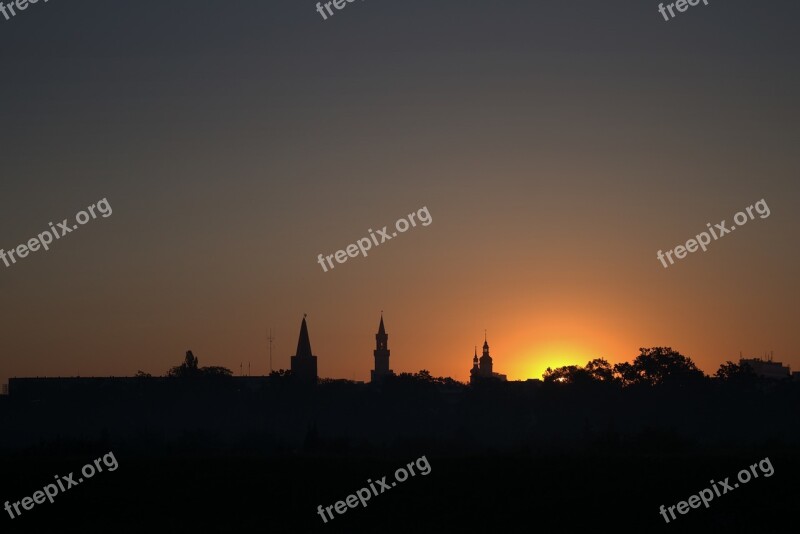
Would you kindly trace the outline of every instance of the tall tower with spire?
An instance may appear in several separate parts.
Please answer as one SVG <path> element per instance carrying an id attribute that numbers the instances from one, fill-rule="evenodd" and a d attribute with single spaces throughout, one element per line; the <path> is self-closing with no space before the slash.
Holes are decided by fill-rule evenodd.
<path id="1" fill-rule="evenodd" d="M 479 360 L 478 356 L 477 355 L 477 346 L 475 346 L 474 349 L 473 366 L 470 372 L 470 376 L 474 376 L 480 373 Z"/>
<path id="2" fill-rule="evenodd" d="M 381 318 L 378 332 L 375 337 L 376 339 L 376 348 L 373 353 L 375 362 L 374 368 L 371 372 L 371 382 L 379 382 L 387 376 L 394 374 L 389 365 L 390 350 L 388 348 L 388 335 L 385 330 L 383 318 L 381 313 Z"/>
<path id="3" fill-rule="evenodd" d="M 492 358 L 489 353 L 489 347 L 485 332 L 485 341 L 483 345 L 483 352 L 481 357 L 479 361 L 480 363 L 480 371 L 483 376 L 491 377 L 492 373 L 493 363 Z"/>
<path id="4" fill-rule="evenodd" d="M 309 335 L 306 320 L 305 313 L 301 325 L 296 355 L 290 357 L 292 376 L 299 382 L 314 384 L 317 382 L 317 357 L 312 354 Z"/>
<path id="5" fill-rule="evenodd" d="M 479 358 L 477 354 L 477 347 L 475 350 L 473 360 L 473 366 L 470 372 L 470 383 L 473 384 L 483 381 L 491 380 L 498 381 L 506 381 L 506 376 L 493 372 L 493 360 L 490 355 L 488 342 L 485 334 L 482 356 Z"/>

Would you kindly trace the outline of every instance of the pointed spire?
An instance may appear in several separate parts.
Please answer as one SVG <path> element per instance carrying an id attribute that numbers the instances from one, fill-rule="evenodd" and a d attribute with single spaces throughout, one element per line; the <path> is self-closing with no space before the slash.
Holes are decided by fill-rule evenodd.
<path id="1" fill-rule="evenodd" d="M 381 317 L 379 326 L 379 330 L 375 336 L 376 342 L 376 350 L 380 351 L 388 349 L 388 335 L 386 332 L 382 315 L 383 311 L 381 311 Z"/>
<path id="2" fill-rule="evenodd" d="M 305 313 L 302 322 L 300 332 L 297 349 L 296 356 L 304 358 L 307 357 L 312 357 L 312 352 L 310 344 L 310 340 L 306 320 L 306 315 Z"/>

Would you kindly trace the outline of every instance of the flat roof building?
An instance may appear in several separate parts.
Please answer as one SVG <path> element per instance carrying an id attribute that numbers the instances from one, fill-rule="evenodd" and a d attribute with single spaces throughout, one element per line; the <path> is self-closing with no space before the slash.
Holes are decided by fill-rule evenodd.
<path id="1" fill-rule="evenodd" d="M 781 362 L 775 362 L 770 359 L 766 360 L 759 358 L 749 358 L 751 359 L 740 358 L 740 366 L 745 364 L 752 368 L 757 375 L 765 378 L 776 379 L 783 379 L 791 376 L 790 369 L 788 366 L 784 366 Z"/>

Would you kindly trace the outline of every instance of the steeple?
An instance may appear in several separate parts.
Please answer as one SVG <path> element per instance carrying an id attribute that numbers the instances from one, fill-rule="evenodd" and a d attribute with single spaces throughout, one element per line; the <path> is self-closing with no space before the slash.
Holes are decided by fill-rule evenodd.
<path id="1" fill-rule="evenodd" d="M 385 330 L 383 318 L 381 313 L 381 318 L 378 332 L 375 337 L 376 339 L 376 350 L 379 351 L 388 350 L 388 335 Z"/>
<path id="2" fill-rule="evenodd" d="M 383 313 L 381 313 L 381 323 L 378 327 L 378 332 L 375 336 L 375 350 L 376 352 L 385 350 L 387 355 L 389 354 L 388 348 L 389 342 L 389 334 L 386 333 L 386 329 L 383 325 Z"/>
<path id="3" fill-rule="evenodd" d="M 376 349 L 373 351 L 375 364 L 374 369 L 371 373 L 371 378 L 372 382 L 378 382 L 387 376 L 394 374 L 389 366 L 390 349 L 388 349 L 388 335 L 385 329 L 382 312 L 378 331 L 375 336 L 376 342 Z"/>
<path id="4" fill-rule="evenodd" d="M 489 352 L 489 347 L 488 342 L 486 338 L 486 332 L 485 335 L 485 340 L 483 346 L 483 352 L 480 358 L 480 365 L 481 373 L 485 376 L 491 376 L 493 371 L 492 370 L 492 359 Z"/>
<path id="5" fill-rule="evenodd" d="M 313 355 L 311 348 L 310 340 L 305 313 L 301 325 L 296 355 L 290 357 L 292 376 L 299 382 L 313 384 L 317 382 L 317 357 Z"/>
<path id="6" fill-rule="evenodd" d="M 306 319 L 305 313 L 302 321 L 301 326 L 296 354 L 296 356 L 301 357 L 311 357 L 313 353 L 312 353 Z"/>

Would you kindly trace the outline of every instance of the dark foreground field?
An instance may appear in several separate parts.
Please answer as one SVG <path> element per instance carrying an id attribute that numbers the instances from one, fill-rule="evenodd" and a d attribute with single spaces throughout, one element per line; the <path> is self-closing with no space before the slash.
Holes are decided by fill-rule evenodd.
<path id="1" fill-rule="evenodd" d="M 798 419 L 800 383 L 725 383 L 708 381 L 624 388 L 606 383 L 569 386 L 507 383 L 492 387 L 468 387 L 424 378 L 389 382 L 383 389 L 337 382 L 304 389 L 278 380 L 249 389 L 246 382 L 234 380 L 188 381 L 145 380 L 93 381 L 70 392 L 48 388 L 20 390 L 0 408 L 0 503 L 20 501 L 72 471 L 76 482 L 84 465 L 112 451 L 119 468 L 104 471 L 14 519 L 0 509 L 0 532 L 41 533 L 59 532 L 288 533 L 327 532 L 357 533 L 426 532 L 639 532 L 768 533 L 795 532 L 800 458 Z M 385 476 L 390 489 L 324 523 L 317 506 L 330 507 Z M 675 506 L 726 478 L 733 489 L 665 524 L 659 506 Z M 417 474 L 391 488 L 396 470 L 415 461 Z M 735 489 L 739 471 L 757 463 L 759 476 Z"/>
<path id="2" fill-rule="evenodd" d="M 436 456 L 419 450 L 394 458 L 321 457 L 305 455 L 271 458 L 248 455 L 182 454 L 153 457 L 130 456 L 122 447 L 114 453 L 120 468 L 99 474 L 55 498 L 55 504 L 43 503 L 13 520 L 3 517 L 2 532 L 27 533 L 64 532 L 192 532 L 199 533 L 262 532 L 285 533 L 326 532 L 613 532 L 617 530 L 649 532 L 796 532 L 797 477 L 800 467 L 797 452 L 759 449 L 751 454 L 653 457 L 614 455 L 595 457 L 548 456 L 534 457 L 489 456 L 457 458 Z M 53 480 L 54 475 L 79 471 L 84 464 L 108 451 L 101 446 L 89 446 L 69 452 L 36 451 L 7 455 L 0 461 L 4 498 L 22 499 Z M 659 505 L 674 505 L 727 476 L 733 484 L 738 471 L 762 459 L 768 455 L 775 472 L 769 479 L 761 476 L 710 502 L 710 508 L 693 509 L 667 526 L 659 513 Z M 317 505 L 330 506 L 385 475 L 390 482 L 396 469 L 425 454 L 431 468 L 427 477 L 419 474 L 361 505 L 324 524 L 317 512 Z"/>

